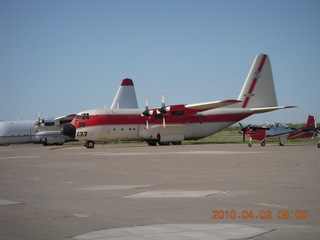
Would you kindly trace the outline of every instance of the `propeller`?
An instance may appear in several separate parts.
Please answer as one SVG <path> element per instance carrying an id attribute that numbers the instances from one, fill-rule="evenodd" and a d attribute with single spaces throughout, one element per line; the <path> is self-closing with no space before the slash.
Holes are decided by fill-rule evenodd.
<path id="1" fill-rule="evenodd" d="M 166 115 L 166 114 L 169 110 L 170 112 L 170 107 L 167 107 L 165 104 L 164 94 L 162 91 L 162 101 L 161 108 L 158 109 L 158 112 L 161 113 L 163 118 L 162 117 L 163 121 L 163 128 L 167 127 L 166 126 L 166 121 L 165 123 Z"/>
<path id="2" fill-rule="evenodd" d="M 241 131 L 243 134 L 243 142 L 245 142 L 245 135 L 247 131 L 247 129 L 252 125 L 250 124 L 245 127 L 243 127 L 243 126 L 240 122 L 239 124 L 241 127 Z"/>
<path id="3" fill-rule="evenodd" d="M 149 128 L 148 118 L 152 115 L 153 111 L 151 110 L 149 110 L 148 103 L 148 98 L 146 95 L 146 102 L 145 111 L 142 112 L 142 115 L 146 117 L 146 129 L 148 132 Z"/>
<path id="4" fill-rule="evenodd" d="M 38 128 L 41 124 L 40 113 L 39 111 L 37 117 L 38 115 L 37 120 L 35 123 L 35 126 L 38 126 Z"/>

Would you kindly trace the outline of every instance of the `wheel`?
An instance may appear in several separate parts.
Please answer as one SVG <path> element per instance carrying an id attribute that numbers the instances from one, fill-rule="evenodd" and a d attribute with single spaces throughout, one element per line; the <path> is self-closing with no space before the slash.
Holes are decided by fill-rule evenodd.
<path id="1" fill-rule="evenodd" d="M 265 141 L 262 141 L 261 143 L 261 147 L 262 145 L 263 147 L 266 145 Z"/>
<path id="2" fill-rule="evenodd" d="M 280 142 L 279 141 L 279 146 L 284 146 L 284 143 Z"/>
<path id="3" fill-rule="evenodd" d="M 156 146 L 157 142 L 158 141 L 147 141 L 148 145 L 151 146 Z"/>
<path id="4" fill-rule="evenodd" d="M 167 146 L 171 143 L 169 142 L 159 142 L 157 143 L 161 146 Z"/>
<path id="5" fill-rule="evenodd" d="M 172 143 L 172 145 L 181 145 L 182 142 L 180 141 L 174 141 L 170 143 Z"/>
<path id="6" fill-rule="evenodd" d="M 320 143 L 316 146 L 318 146 L 319 149 L 320 147 Z"/>
<path id="7" fill-rule="evenodd" d="M 252 143 L 248 143 L 248 147 L 252 147 Z"/>
<path id="8" fill-rule="evenodd" d="M 88 148 L 89 149 L 94 148 L 95 142 L 91 141 L 87 141 L 85 145 L 87 149 Z"/>

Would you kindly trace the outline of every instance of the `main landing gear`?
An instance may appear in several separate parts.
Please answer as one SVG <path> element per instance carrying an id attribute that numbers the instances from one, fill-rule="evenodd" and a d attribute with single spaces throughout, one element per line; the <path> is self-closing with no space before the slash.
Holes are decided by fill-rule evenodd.
<path id="1" fill-rule="evenodd" d="M 94 148 L 95 142 L 93 141 L 86 141 L 85 146 L 86 148 L 90 149 Z"/>
<path id="2" fill-rule="evenodd" d="M 170 143 L 173 145 L 181 145 L 182 141 L 177 141 L 167 142 L 151 141 L 147 141 L 148 145 L 151 146 L 156 146 L 157 144 L 161 146 L 166 146 L 170 145 Z"/>

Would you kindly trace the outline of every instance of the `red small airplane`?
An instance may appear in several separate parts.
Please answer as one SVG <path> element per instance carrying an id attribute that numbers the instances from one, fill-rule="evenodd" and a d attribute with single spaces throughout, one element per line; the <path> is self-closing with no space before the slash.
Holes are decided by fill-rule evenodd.
<path id="1" fill-rule="evenodd" d="M 162 93 L 162 104 L 160 108 L 153 109 L 149 109 L 148 104 L 148 98 L 146 98 L 146 105 L 145 109 L 138 109 L 133 82 L 131 79 L 124 79 L 121 84 L 116 97 L 110 109 L 99 109 L 89 110 L 78 113 L 71 123 L 63 127 L 62 132 L 65 135 L 79 140 L 86 141 L 85 147 L 89 148 L 93 148 L 96 142 L 119 141 L 145 141 L 152 146 L 157 145 L 180 144 L 184 140 L 195 140 L 206 137 L 218 132 L 231 125 L 253 114 L 262 113 L 291 107 L 289 106 L 278 106 L 277 101 L 270 61 L 268 55 L 264 54 L 260 54 L 256 56 L 239 96 L 236 100 L 232 99 L 219 101 L 182 105 L 177 105 L 165 106 L 164 97 Z"/>
<path id="2" fill-rule="evenodd" d="M 249 125 L 246 127 L 244 127 L 240 124 L 243 136 L 251 137 L 250 138 L 248 145 L 250 148 L 252 145 L 252 140 L 260 141 L 261 146 L 265 146 L 267 137 L 269 139 L 274 139 L 279 140 L 279 145 L 282 147 L 287 140 L 305 138 L 313 139 L 315 137 L 320 133 L 320 129 L 317 126 L 316 121 L 314 116 L 309 115 L 307 121 L 306 126 L 298 129 L 290 127 L 285 124 L 279 123 L 268 123 L 261 127 L 252 127 Z M 318 146 L 320 149 L 320 142 Z M 244 137 L 243 140 L 244 142 Z"/>

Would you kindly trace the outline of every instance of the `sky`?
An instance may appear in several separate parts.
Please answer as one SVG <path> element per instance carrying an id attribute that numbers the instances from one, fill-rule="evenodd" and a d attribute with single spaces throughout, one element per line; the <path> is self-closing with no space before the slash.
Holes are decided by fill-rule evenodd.
<path id="1" fill-rule="evenodd" d="M 195 103 L 237 98 L 256 54 L 265 53 L 270 57 L 279 106 L 292 105 L 299 107 L 251 116 L 242 122 L 260 124 L 267 122 L 304 123 L 310 113 L 320 120 L 320 80 L 318 72 L 320 68 L 320 1 L 316 0 L 112 0 L 54 0 L 0 0 L 0 121 L 36 119 L 39 111 L 42 118 L 56 117 L 95 108 L 110 107 L 122 79 L 131 78 L 134 82 L 139 107 L 144 108 L 146 95 L 149 97 L 149 107 L 154 108 L 161 106 L 161 94 L 164 92 L 167 105 Z"/>

